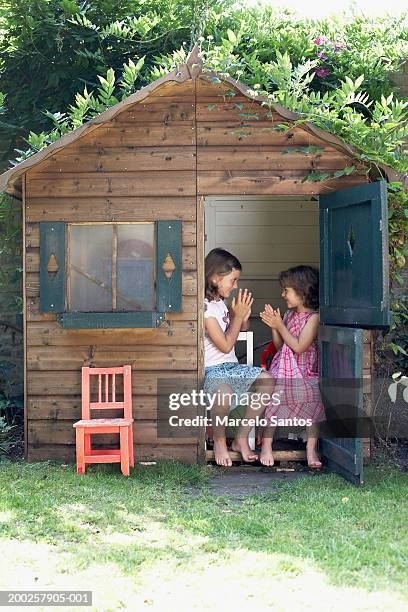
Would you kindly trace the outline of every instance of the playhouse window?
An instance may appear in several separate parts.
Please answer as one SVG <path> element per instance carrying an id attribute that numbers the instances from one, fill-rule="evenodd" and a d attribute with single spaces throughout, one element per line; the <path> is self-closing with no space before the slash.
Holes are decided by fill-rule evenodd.
<path id="1" fill-rule="evenodd" d="M 155 235 L 153 223 L 121 224 L 72 224 L 68 225 L 67 290 L 67 310 L 79 312 L 103 312 L 148 311 L 153 310 L 156 304 L 154 271 L 155 267 Z"/>
<path id="2" fill-rule="evenodd" d="M 159 326 L 165 319 L 167 312 L 182 312 L 182 222 L 178 220 L 157 220 L 153 222 L 135 223 L 86 223 L 40 222 L 40 312 L 57 313 L 57 319 L 64 328 L 75 329 L 139 328 Z"/>

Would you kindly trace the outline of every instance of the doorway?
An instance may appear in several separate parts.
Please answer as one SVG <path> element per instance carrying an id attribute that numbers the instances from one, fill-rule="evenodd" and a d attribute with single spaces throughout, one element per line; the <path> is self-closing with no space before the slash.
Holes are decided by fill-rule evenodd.
<path id="1" fill-rule="evenodd" d="M 282 317 L 287 307 L 282 297 L 278 276 L 281 271 L 302 264 L 319 267 L 319 202 L 316 196 L 246 196 L 213 196 L 205 198 L 204 206 L 205 214 L 205 255 L 215 247 L 220 247 L 234 254 L 242 263 L 242 273 L 240 279 L 240 287 L 248 289 L 254 296 L 250 328 L 253 333 L 250 343 L 238 342 L 235 347 L 237 358 L 243 364 L 248 362 L 247 348 L 253 343 L 253 365 L 260 366 L 262 353 L 265 347 L 271 340 L 271 331 L 258 317 L 266 302 L 280 308 Z M 277 429 L 274 444 L 275 456 L 287 459 L 303 457 L 304 451 L 304 441 L 306 432 L 291 432 L 283 434 Z"/>
<path id="2" fill-rule="evenodd" d="M 259 313 L 266 303 L 279 307 L 283 316 L 286 306 L 281 296 L 281 290 L 278 280 L 279 272 L 293 266 L 304 264 L 319 267 L 319 207 L 318 196 L 220 196 L 205 198 L 205 256 L 212 248 L 221 247 L 234 254 L 240 261 L 243 268 L 239 286 L 252 292 L 254 299 L 251 320 L 251 329 L 254 334 L 254 365 L 260 365 L 263 344 L 270 339 L 270 331 L 259 318 Z M 239 343 L 236 348 L 237 357 L 243 359 L 245 348 Z"/>

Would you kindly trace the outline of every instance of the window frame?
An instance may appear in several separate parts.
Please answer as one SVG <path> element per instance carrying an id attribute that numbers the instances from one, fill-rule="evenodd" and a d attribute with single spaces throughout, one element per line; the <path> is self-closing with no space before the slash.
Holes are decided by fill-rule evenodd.
<path id="1" fill-rule="evenodd" d="M 72 279 L 71 272 L 71 250 L 72 246 L 71 237 L 71 227 L 88 226 L 95 227 L 104 226 L 108 226 L 112 227 L 112 238 L 111 253 L 112 275 L 111 277 L 112 283 L 110 295 L 111 295 L 112 309 L 101 311 L 100 312 L 115 313 L 127 312 L 131 313 L 136 312 L 153 312 L 157 311 L 157 281 L 156 277 L 157 271 L 157 239 L 156 234 L 157 230 L 157 226 L 154 221 L 144 222 L 114 222 L 70 222 L 66 224 L 66 284 L 65 288 L 66 296 L 66 313 L 91 313 L 100 311 L 94 310 L 84 311 L 72 309 L 71 304 Z M 121 225 L 129 225 L 134 226 L 147 225 L 152 226 L 153 232 L 153 285 L 155 301 L 155 306 L 150 310 L 116 310 L 118 295 L 117 287 L 118 273 L 117 267 L 118 257 L 118 231 L 116 228 Z"/>

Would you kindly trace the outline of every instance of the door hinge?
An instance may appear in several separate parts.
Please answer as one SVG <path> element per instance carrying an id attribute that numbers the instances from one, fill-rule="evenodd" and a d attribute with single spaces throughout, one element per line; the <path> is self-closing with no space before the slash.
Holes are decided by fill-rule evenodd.
<path id="1" fill-rule="evenodd" d="M 380 219 L 379 224 L 379 228 L 381 233 L 383 229 L 383 224 L 382 219 Z"/>

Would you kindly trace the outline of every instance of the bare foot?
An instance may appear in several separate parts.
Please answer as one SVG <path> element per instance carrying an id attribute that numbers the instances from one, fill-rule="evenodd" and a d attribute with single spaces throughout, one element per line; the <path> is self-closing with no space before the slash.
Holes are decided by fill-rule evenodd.
<path id="1" fill-rule="evenodd" d="M 231 449 L 234 451 L 240 452 L 242 456 L 243 462 L 252 462 L 258 460 L 258 455 L 253 452 L 249 446 L 247 438 L 235 438 L 231 445 Z"/>
<path id="2" fill-rule="evenodd" d="M 228 467 L 232 466 L 232 461 L 229 454 L 226 443 L 226 439 L 217 439 L 219 440 L 214 439 L 214 454 L 217 465 Z"/>
<path id="3" fill-rule="evenodd" d="M 260 456 L 260 461 L 263 465 L 268 466 L 273 466 L 274 464 L 274 459 L 272 451 L 272 448 L 267 446 L 263 445 Z"/>
<path id="4" fill-rule="evenodd" d="M 307 457 L 308 467 L 312 469 L 318 469 L 322 468 L 322 463 L 319 458 L 314 448 L 310 448 L 306 447 Z"/>

